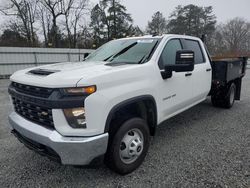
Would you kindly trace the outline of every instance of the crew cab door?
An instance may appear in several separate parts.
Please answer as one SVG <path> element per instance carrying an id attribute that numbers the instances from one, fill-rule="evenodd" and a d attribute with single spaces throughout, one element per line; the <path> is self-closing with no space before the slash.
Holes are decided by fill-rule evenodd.
<path id="1" fill-rule="evenodd" d="M 170 78 L 164 79 L 162 78 L 159 85 L 159 97 L 161 101 L 159 102 L 161 105 L 161 116 L 163 119 L 167 118 L 175 113 L 192 104 L 193 94 L 192 95 L 193 85 L 193 80 L 192 73 L 188 72 L 172 72 L 172 77 Z M 164 67 L 167 65 L 171 65 L 176 63 L 176 52 L 183 49 L 183 46 L 180 39 L 178 39 L 174 38 L 167 41 L 166 45 L 161 53 L 158 63 L 159 67 L 161 71 L 164 71 Z"/>
<path id="2" fill-rule="evenodd" d="M 193 93 L 193 98 L 194 102 L 197 102 L 201 100 L 205 99 L 209 92 L 211 87 L 212 72 L 210 63 L 208 58 L 205 54 L 204 51 L 205 53 L 204 45 L 200 42 L 202 41 L 187 39 L 183 39 L 182 41 L 185 49 L 194 51 L 195 55 L 195 67 L 193 73 L 192 71 L 193 86 L 194 84 Z"/>

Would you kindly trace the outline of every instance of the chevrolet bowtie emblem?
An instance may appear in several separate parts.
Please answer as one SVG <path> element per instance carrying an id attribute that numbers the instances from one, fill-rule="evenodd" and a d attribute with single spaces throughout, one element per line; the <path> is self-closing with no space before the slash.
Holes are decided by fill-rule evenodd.
<path id="1" fill-rule="evenodd" d="M 42 113 L 41 111 L 41 115 L 46 116 L 48 115 L 48 113 L 43 111 Z"/>

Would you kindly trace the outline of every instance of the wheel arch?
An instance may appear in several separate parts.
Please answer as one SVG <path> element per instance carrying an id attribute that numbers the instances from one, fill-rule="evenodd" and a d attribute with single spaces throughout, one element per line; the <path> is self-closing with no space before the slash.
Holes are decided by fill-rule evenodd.
<path id="1" fill-rule="evenodd" d="M 127 113 L 130 114 L 130 112 L 126 111 L 127 109 L 128 108 L 136 106 L 139 111 L 136 111 L 141 115 L 138 117 L 141 117 L 146 120 L 147 123 L 149 127 L 150 133 L 153 136 L 155 133 L 156 128 L 157 124 L 157 107 L 156 102 L 153 96 L 151 95 L 142 95 L 144 96 L 139 96 L 128 99 L 119 103 L 114 106 L 113 106 L 108 115 L 105 123 L 105 127 L 104 131 L 105 133 L 110 131 L 111 127 L 112 120 L 114 120 L 119 114 L 118 115 L 119 112 L 123 113 Z"/>

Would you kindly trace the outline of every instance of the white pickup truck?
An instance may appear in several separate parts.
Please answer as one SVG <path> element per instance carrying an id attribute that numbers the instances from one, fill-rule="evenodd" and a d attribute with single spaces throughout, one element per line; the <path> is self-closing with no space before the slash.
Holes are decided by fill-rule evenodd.
<path id="1" fill-rule="evenodd" d="M 72 62 L 49 65 L 18 71 L 11 76 L 10 81 L 9 92 L 14 111 L 8 116 L 12 131 L 17 138 L 29 148 L 60 162 L 69 165 L 86 165 L 95 163 L 102 159 L 112 169 L 121 174 L 126 174 L 131 172 L 141 165 L 148 151 L 150 136 L 153 136 L 158 125 L 164 121 L 205 100 L 210 93 L 214 106 L 231 108 L 235 100 L 240 100 L 241 81 L 245 73 L 246 62 L 247 58 L 243 58 L 230 61 L 222 60 L 212 63 L 203 42 L 199 38 L 177 35 L 165 35 L 163 36 L 147 36 L 114 40 L 107 43 L 92 53 L 83 62 Z"/>

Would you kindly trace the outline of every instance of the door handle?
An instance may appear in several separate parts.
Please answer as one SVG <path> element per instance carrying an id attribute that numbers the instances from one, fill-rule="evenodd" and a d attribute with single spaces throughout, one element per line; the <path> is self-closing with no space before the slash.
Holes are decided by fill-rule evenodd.
<path id="1" fill-rule="evenodd" d="M 211 70 L 211 68 L 209 68 L 205 70 L 207 71 L 205 72 L 210 72 Z"/>
<path id="2" fill-rule="evenodd" d="M 192 75 L 192 73 L 186 73 L 185 76 L 187 77 Z"/>

